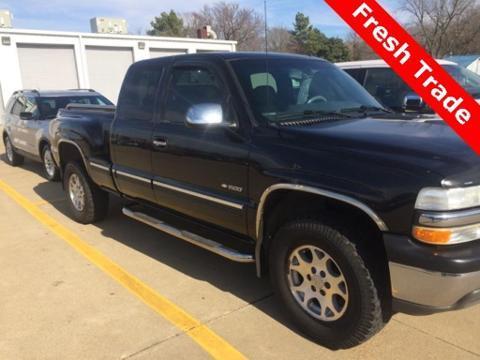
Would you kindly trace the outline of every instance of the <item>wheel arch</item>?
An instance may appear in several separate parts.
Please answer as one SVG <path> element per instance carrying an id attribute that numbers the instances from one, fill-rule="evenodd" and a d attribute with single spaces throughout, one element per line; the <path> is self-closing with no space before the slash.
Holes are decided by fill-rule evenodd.
<path id="1" fill-rule="evenodd" d="M 80 161 L 81 165 L 85 168 L 88 174 L 87 160 L 82 150 L 79 145 L 72 141 L 68 140 L 60 140 L 58 144 L 58 150 L 59 166 L 63 175 L 65 167 L 68 162 L 73 160 Z"/>
<path id="2" fill-rule="evenodd" d="M 265 262 L 264 253 L 266 245 L 268 246 L 274 231 L 276 223 L 272 227 L 271 219 L 274 224 L 277 220 L 277 217 L 282 218 L 282 216 L 277 216 L 283 207 L 288 209 L 284 211 L 283 218 L 287 214 L 292 215 L 291 209 L 295 207 L 294 204 L 302 201 L 308 205 L 304 209 L 319 211 L 319 207 L 325 204 L 336 204 L 347 211 L 353 211 L 368 220 L 370 226 L 380 233 L 388 231 L 388 228 L 384 221 L 369 206 L 354 198 L 345 195 L 314 187 L 295 184 L 282 183 L 273 185 L 265 190 L 262 195 L 257 209 L 256 220 L 256 245 L 255 254 L 257 270 L 257 275 L 261 276 L 265 267 Z"/>

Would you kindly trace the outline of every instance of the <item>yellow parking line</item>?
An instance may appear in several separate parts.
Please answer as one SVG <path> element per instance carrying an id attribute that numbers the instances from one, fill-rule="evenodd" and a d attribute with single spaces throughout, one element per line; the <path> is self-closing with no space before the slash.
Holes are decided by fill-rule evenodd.
<path id="1" fill-rule="evenodd" d="M 32 215 L 37 220 L 58 236 L 69 244 L 90 261 L 139 298 L 159 314 L 190 336 L 196 342 L 215 359 L 246 359 L 243 355 L 231 345 L 199 321 L 187 313 L 179 307 L 161 295 L 137 278 L 119 266 L 96 249 L 84 242 L 81 238 L 38 208 L 35 204 L 30 201 L 6 183 L 0 180 L 0 189 Z"/>

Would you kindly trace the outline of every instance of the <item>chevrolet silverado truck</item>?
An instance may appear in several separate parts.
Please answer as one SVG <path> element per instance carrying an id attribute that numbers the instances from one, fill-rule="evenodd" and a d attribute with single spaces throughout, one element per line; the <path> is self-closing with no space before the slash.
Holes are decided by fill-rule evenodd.
<path id="1" fill-rule="evenodd" d="M 258 276 L 269 274 L 273 288 L 292 322 L 308 337 L 331 348 L 348 348 L 367 340 L 381 329 L 393 313 L 425 314 L 468 307 L 480 301 L 480 161 L 476 154 L 442 121 L 402 117 L 389 112 L 350 76 L 332 64 L 317 58 L 280 54 L 236 53 L 186 55 L 148 60 L 133 64 L 126 75 L 116 108 L 73 104 L 61 111 L 50 127 L 54 160 L 60 169 L 73 219 L 84 224 L 100 221 L 107 215 L 109 192 L 126 199 L 123 213 L 129 217 L 233 261 L 256 264 Z"/>

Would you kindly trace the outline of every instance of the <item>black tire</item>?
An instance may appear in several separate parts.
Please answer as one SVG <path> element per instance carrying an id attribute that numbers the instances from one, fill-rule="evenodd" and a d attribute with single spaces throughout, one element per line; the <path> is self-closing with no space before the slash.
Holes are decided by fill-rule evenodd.
<path id="1" fill-rule="evenodd" d="M 60 177 L 60 172 L 57 166 L 54 162 L 53 157 L 51 153 L 50 146 L 46 144 L 47 145 L 44 145 L 41 152 L 42 156 L 42 160 L 44 168 L 44 173 L 46 178 L 50 181 L 59 181 Z"/>
<path id="2" fill-rule="evenodd" d="M 377 289 L 371 273 L 359 253 L 355 244 L 338 230 L 319 221 L 303 220 L 287 224 L 278 231 L 271 246 L 269 259 L 271 279 L 274 290 L 281 301 L 293 323 L 306 335 L 316 342 L 332 349 L 349 348 L 360 344 L 375 335 L 384 325 L 384 318 L 379 293 L 383 293 L 382 289 Z M 321 259 L 329 259 L 324 262 L 335 269 L 335 277 L 328 274 L 324 280 L 319 276 L 325 277 L 325 272 L 310 266 L 307 255 L 312 248 L 318 255 L 313 261 L 323 264 Z M 319 319 L 334 313 L 320 303 L 326 299 L 334 300 L 338 319 Z M 342 281 L 336 288 L 343 292 L 340 296 L 327 291 L 333 287 L 327 282 L 329 278 L 336 282 L 338 272 Z M 298 254 L 307 258 L 301 261 L 302 268 L 300 273 L 290 270 L 290 263 L 297 265 Z M 297 291 L 306 286 L 309 296 L 304 292 L 303 298 L 308 298 L 307 305 L 301 305 L 302 291 Z M 297 275 L 306 271 L 312 271 L 304 277 Z M 321 249 L 320 254 L 315 248 Z"/>
<path id="3" fill-rule="evenodd" d="M 9 165 L 14 166 L 18 166 L 23 165 L 24 161 L 24 157 L 18 154 L 15 149 L 8 135 L 5 135 L 3 140 L 4 140 L 5 149 L 6 155 L 6 160 Z"/>
<path id="4" fill-rule="evenodd" d="M 78 222 L 84 224 L 89 224 L 97 222 L 104 219 L 107 216 L 109 203 L 109 198 L 108 193 L 102 190 L 92 182 L 82 166 L 75 162 L 70 162 L 65 166 L 64 181 L 64 186 L 67 196 L 68 205 L 73 219 Z M 83 191 L 83 196 L 77 197 L 83 200 L 83 206 L 79 206 L 79 203 L 75 204 L 71 189 L 70 190 L 71 181 Z"/>

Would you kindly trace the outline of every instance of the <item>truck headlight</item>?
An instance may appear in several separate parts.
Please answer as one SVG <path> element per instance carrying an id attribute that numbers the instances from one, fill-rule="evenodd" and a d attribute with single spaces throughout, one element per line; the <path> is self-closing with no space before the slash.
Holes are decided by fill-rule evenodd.
<path id="1" fill-rule="evenodd" d="M 443 245 L 455 245 L 480 239 L 480 186 L 473 186 L 471 187 L 446 189 L 440 188 L 426 188 L 421 190 L 417 198 L 415 209 L 417 210 L 415 223 L 412 230 L 412 234 L 415 239 L 428 244 Z"/>
<path id="2" fill-rule="evenodd" d="M 471 187 L 446 189 L 438 188 L 425 188 L 421 190 L 417 198 L 415 208 L 419 210 L 446 211 L 471 208 L 480 206 L 480 186 L 473 186 Z"/>

